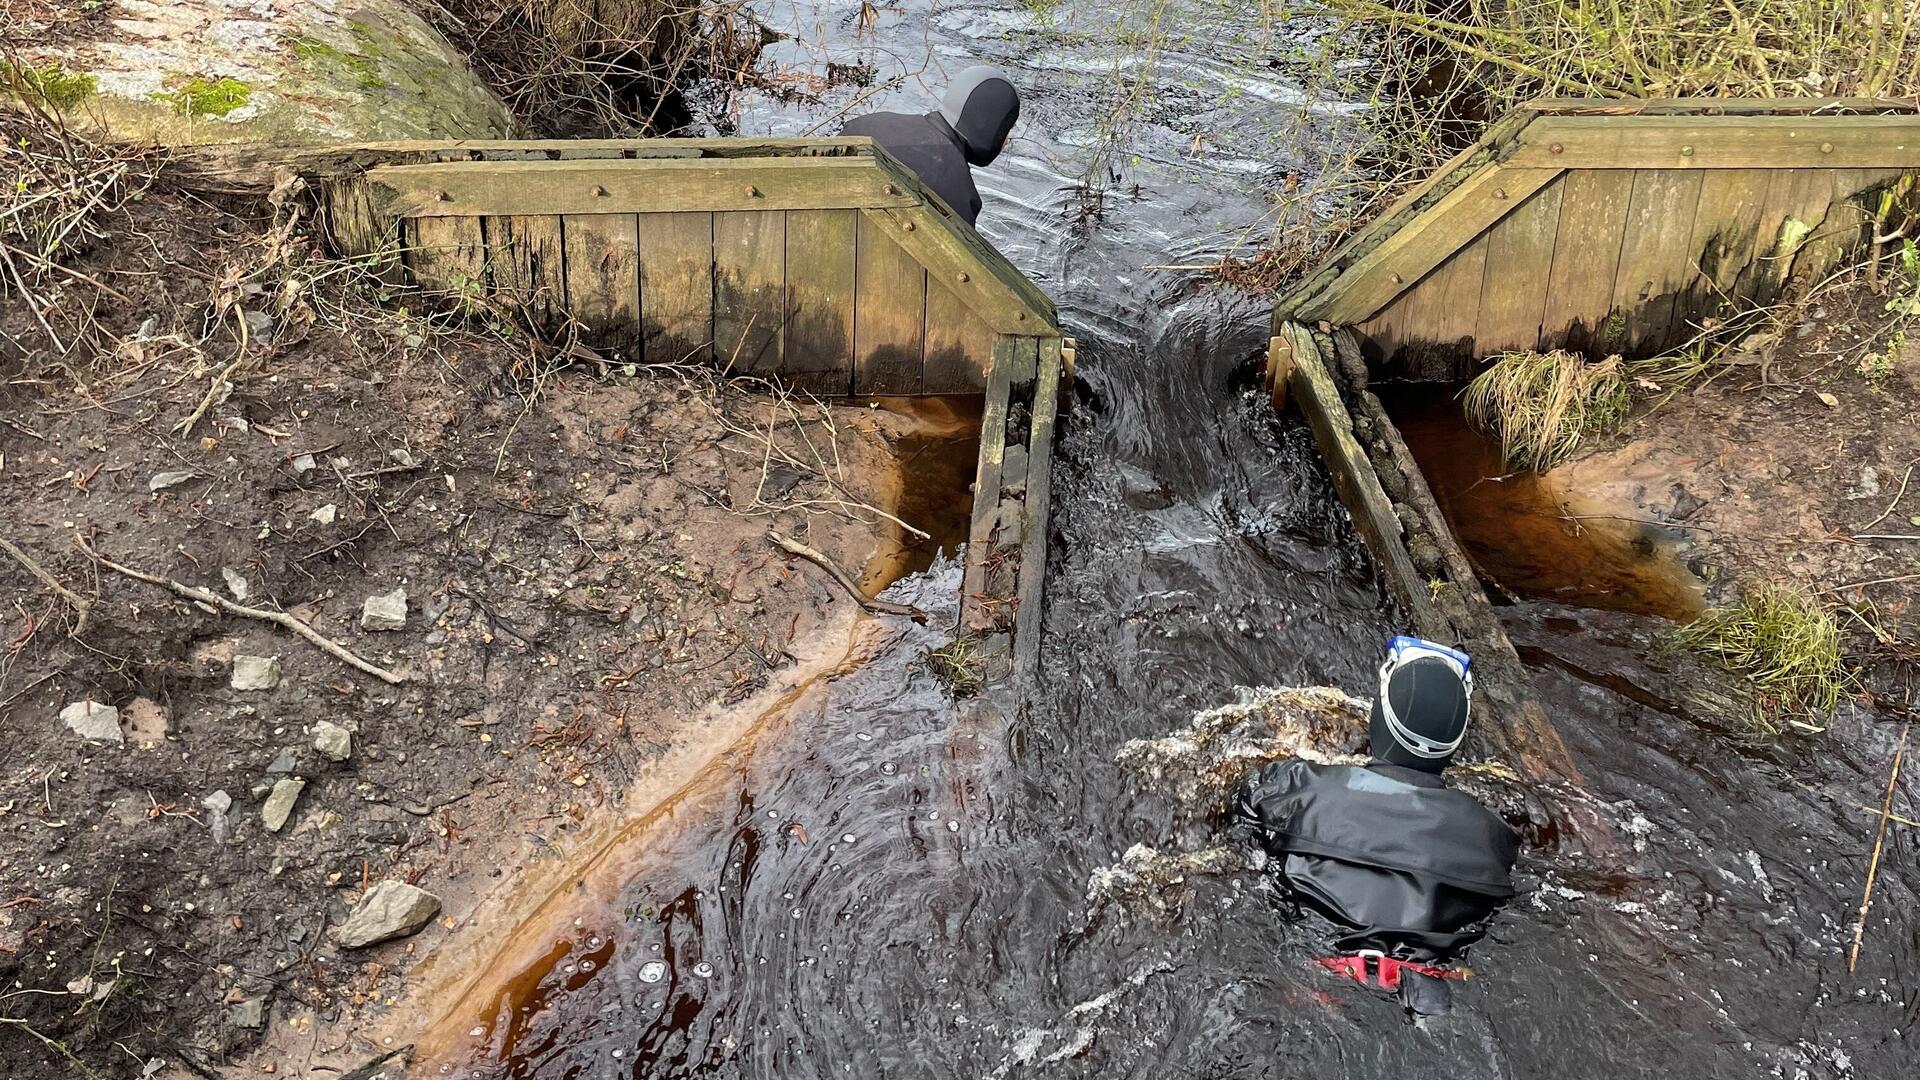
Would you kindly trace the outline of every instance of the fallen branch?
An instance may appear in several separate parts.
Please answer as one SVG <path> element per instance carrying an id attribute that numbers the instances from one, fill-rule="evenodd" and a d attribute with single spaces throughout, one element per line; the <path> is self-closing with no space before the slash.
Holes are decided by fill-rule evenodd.
<path id="1" fill-rule="evenodd" d="M 91 602 L 68 589 L 19 548 L 5 539 L 0 539 L 0 550 L 12 557 L 74 609 L 77 618 L 69 634 L 77 635 L 85 629 L 90 615 Z"/>
<path id="2" fill-rule="evenodd" d="M 407 677 L 387 670 L 371 663 L 315 630 L 308 624 L 289 613 L 245 606 L 229 601 L 210 591 L 193 587 L 169 578 L 145 573 L 115 562 L 97 553 L 82 536 L 76 536 L 75 541 L 82 551 L 101 565 L 130 578 L 166 588 L 187 599 L 214 607 L 227 613 L 274 623 L 304 638 L 347 664 L 390 684 L 397 685 L 407 681 Z"/>
<path id="3" fill-rule="evenodd" d="M 866 597 L 851 578 L 823 553 L 774 531 L 769 531 L 767 537 L 775 545 L 792 554 L 807 559 L 824 570 L 866 610 L 882 614 L 907 616 L 917 623 L 926 623 L 929 619 L 925 612 L 915 607 Z"/>
<path id="4" fill-rule="evenodd" d="M 1899 743 L 1892 761 L 1880 811 L 1876 839 L 1867 873 L 1849 956 L 1848 971 L 1854 972 L 1862 944 L 1878 867 L 1880 862 L 1889 820 L 1892 816 L 1892 801 L 1897 787 L 1910 725 L 1903 723 Z"/>

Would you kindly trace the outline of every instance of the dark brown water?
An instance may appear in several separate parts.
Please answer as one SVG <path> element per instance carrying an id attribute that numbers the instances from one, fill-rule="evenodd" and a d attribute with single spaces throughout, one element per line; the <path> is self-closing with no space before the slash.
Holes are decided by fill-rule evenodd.
<path id="1" fill-rule="evenodd" d="M 1362 693 L 1381 639 L 1400 628 L 1299 421 L 1273 415 L 1246 373 L 1266 337 L 1264 303 L 1200 289 L 1193 275 L 1141 268 L 1206 262 L 1267 210 L 1262 193 L 1319 158 L 1318 139 L 1348 145 L 1361 137 L 1345 110 L 1304 108 L 1259 49 L 1321 28 L 1297 19 L 1264 40 L 1250 4 L 1173 3 L 1148 106 L 1117 163 L 1128 191 L 1092 228 L 1076 227 L 1081 163 L 1101 132 L 1116 74 L 1091 42 L 1112 31 L 1115 7 L 1060 4 L 1045 22 L 1010 2 L 881 8 L 875 35 L 861 36 L 854 7 L 759 4 L 770 25 L 824 46 L 775 43 L 768 61 L 802 67 L 827 56 L 904 80 L 876 102 L 925 109 L 927 90 L 976 57 L 1013 69 L 1028 103 L 1010 158 L 982 175 L 986 234 L 1042 281 L 1079 341 L 1084 404 L 1067 419 L 1058 452 L 1040 695 L 1031 702 L 957 707 L 919 661 L 950 623 L 958 574 L 949 562 L 902 580 L 893 591 L 935 612 L 930 626 L 874 620 L 855 628 L 842 661 L 807 680 L 615 832 L 593 862 L 555 874 L 548 904 L 497 940 L 464 987 L 425 1004 L 441 1016 L 423 1073 L 536 1078 L 1125 1077 L 1171 1080 L 1273 1077 L 1894 1077 L 1912 1074 L 1920 913 L 1913 832 L 1892 834 L 1859 972 L 1845 961 L 1875 819 L 1861 809 L 1884 785 L 1891 728 L 1848 712 L 1825 739 L 1751 753 L 1657 705 L 1685 691 L 1652 664 L 1645 620 L 1551 605 L 1511 607 L 1512 629 L 1592 788 L 1576 794 L 1622 841 L 1609 862 L 1532 849 L 1520 866 L 1524 891 L 1474 952 L 1455 1016 L 1424 1024 L 1314 968 L 1328 928 L 1284 919 L 1270 884 L 1252 872 L 1199 882 L 1194 900 L 1170 927 L 1112 915 L 1086 927 L 1088 877 L 1135 842 L 1179 850 L 1216 838 L 1210 809 L 1169 804 L 1113 766 L 1123 741 L 1173 730 L 1243 685 L 1332 683 Z M 846 103 L 789 104 L 737 101 L 742 134 L 794 134 Z"/>
<path id="2" fill-rule="evenodd" d="M 895 441 L 902 487 L 893 514 L 927 536 L 918 536 L 896 524 L 888 526 L 887 543 L 862 573 L 860 583 L 871 595 L 905 575 L 929 570 L 940 555 L 955 556 L 968 539 L 984 402 L 980 395 L 945 397 L 891 397 L 868 399 L 866 405 L 909 417 L 915 423 L 912 433 Z"/>

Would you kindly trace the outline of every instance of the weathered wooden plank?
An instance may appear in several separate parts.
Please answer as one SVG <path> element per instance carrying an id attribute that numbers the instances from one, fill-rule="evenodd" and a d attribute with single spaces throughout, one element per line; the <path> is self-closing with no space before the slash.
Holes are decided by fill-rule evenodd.
<path id="1" fill-rule="evenodd" d="M 926 335 L 923 392 L 930 394 L 962 394 L 979 393 L 984 389 L 995 334 L 952 290 L 929 275 L 925 308 Z"/>
<path id="2" fill-rule="evenodd" d="M 1045 405 L 1057 399 L 1062 371 L 1061 340 L 1055 337 L 1038 341 L 1038 371 L 1030 438 L 1027 445 L 1028 467 L 1022 552 L 1019 570 L 1015 615 L 1014 674 L 1030 684 L 1039 671 L 1039 654 L 1043 625 L 1043 588 L 1048 559 L 1048 539 L 1051 498 L 1051 458 L 1058 411 Z"/>
<path id="3" fill-rule="evenodd" d="M 1690 169 L 1645 169 L 1635 175 L 1614 282 L 1613 309 L 1624 314 L 1626 348 L 1636 353 L 1655 352 L 1667 346 L 1679 295 L 1689 286 L 1694 267 L 1691 233 L 1697 210 L 1703 172 Z"/>
<path id="4" fill-rule="evenodd" d="M 1340 325 L 1363 322 L 1504 216 L 1558 175 L 1554 168 L 1519 169 L 1491 166 L 1470 177 L 1353 264 L 1336 278 L 1322 295 L 1298 307 L 1295 318 L 1311 321 L 1324 320 Z"/>
<path id="5" fill-rule="evenodd" d="M 1831 170 L 1797 169 L 1783 173 L 1772 190 L 1779 223 L 1776 233 L 1761 240 L 1769 245 L 1766 269 L 1756 295 L 1764 303 L 1770 304 L 1780 299 L 1796 276 L 1804 281 L 1811 272 L 1810 260 L 1802 262 L 1809 246 L 1817 237 L 1833 201 L 1834 179 Z"/>
<path id="6" fill-rule="evenodd" d="M 492 296 L 523 306 L 529 319 L 538 325 L 551 325 L 565 309 L 565 268 L 560 219 L 553 215 L 486 218 L 484 224 Z"/>
<path id="7" fill-rule="evenodd" d="M 637 222 L 634 215 L 626 214 L 569 215 L 562 219 L 569 311 L 583 326 L 587 342 L 636 357 L 641 353 L 640 320 L 641 301 L 638 262 Z"/>
<path id="8" fill-rule="evenodd" d="M 1518 349 L 1532 349 L 1538 345 L 1546 306 L 1548 282 L 1559 227 L 1564 177 L 1537 192 L 1491 229 L 1485 239 L 1486 251 L 1484 281 L 1474 333 L 1477 357 Z"/>
<path id="9" fill-rule="evenodd" d="M 713 214 L 701 212 L 649 214 L 639 216 L 637 228 L 642 305 L 643 354 L 650 363 L 672 363 L 713 359 Z"/>
<path id="10" fill-rule="evenodd" d="M 845 396 L 853 393 L 855 284 L 858 212 L 849 210 L 789 211 L 786 229 L 786 334 L 782 372 L 788 382 L 819 395 Z"/>
<path id="11" fill-rule="evenodd" d="M 1595 351 L 1608 350 L 1606 330 L 1625 222 L 1633 185 L 1633 172 L 1621 170 L 1581 170 L 1568 173 L 1563 182 L 1562 203 L 1540 340 L 1543 347 Z"/>
<path id="12" fill-rule="evenodd" d="M 1416 626 L 1430 623 L 1430 599 L 1405 547 L 1400 523 L 1372 465 L 1352 432 L 1352 421 L 1327 364 L 1306 328 L 1290 323 L 1282 329 L 1294 340 L 1294 366 L 1292 395 L 1308 421 L 1340 497 L 1348 509 L 1357 532 L 1372 554 L 1389 591 Z"/>
<path id="13" fill-rule="evenodd" d="M 1520 134 L 1510 164 L 1515 167 L 1674 169 L 1768 168 L 1920 168 L 1920 117 L 1909 115 L 1732 116 L 1561 116 L 1542 116 Z"/>
<path id="14" fill-rule="evenodd" d="M 1700 115 L 1705 116 L 1849 114 L 1914 114 L 1917 108 L 1914 99 L 1858 97 L 1806 97 L 1740 98 L 1677 97 L 1673 98 L 1540 98 L 1526 103 L 1524 107 L 1540 114 L 1621 116 L 1644 115 Z"/>
<path id="15" fill-rule="evenodd" d="M 406 260 L 416 283 L 422 288 L 460 298 L 464 305 L 474 303 L 487 294 L 486 249 L 480 218 L 415 218 L 406 220 Z"/>
<path id="16" fill-rule="evenodd" d="M 1714 170 L 1703 174 L 1695 217 L 1687 247 L 1693 261 L 1694 274 L 1676 307 L 1674 333 L 1683 336 L 1705 319 L 1720 313 L 1736 303 L 1740 276 L 1754 261 L 1760 217 L 1771 189 L 1773 170 Z"/>
<path id="17" fill-rule="evenodd" d="M 1862 249 L 1878 207 L 1877 200 L 1869 193 L 1895 181 L 1904 173 L 1901 169 L 1847 169 L 1831 171 L 1831 202 L 1820 225 L 1809 240 L 1798 271 L 1812 280 L 1817 280 L 1843 265 Z"/>
<path id="18" fill-rule="evenodd" d="M 365 178 L 398 216 L 471 216 L 745 210 L 765 210 L 917 206 L 919 199 L 898 187 L 870 156 L 799 158 L 474 161 L 373 167 Z"/>
<path id="19" fill-rule="evenodd" d="M 891 237 L 896 234 L 885 218 L 863 213 L 857 229 L 857 261 L 854 320 L 855 393 L 861 395 L 918 394 L 922 391 L 927 271 Z"/>
<path id="20" fill-rule="evenodd" d="M 776 211 L 716 212 L 713 222 L 714 248 L 714 345 L 716 358 L 731 370 L 768 375 L 779 370 L 782 363 L 783 321 L 786 314 L 786 221 L 784 212 Z"/>
<path id="21" fill-rule="evenodd" d="M 960 221 L 947 219 L 927 205 L 907 209 L 866 210 L 863 215 L 870 232 L 886 234 L 922 264 L 930 275 L 951 289 L 996 332 L 1038 336 L 1058 333 L 1051 302 L 1002 256 L 986 247 L 971 227 Z"/>
<path id="22" fill-rule="evenodd" d="M 1406 305 L 1401 335 L 1406 338 L 1400 354 L 1409 376 L 1423 380 L 1451 381 L 1464 375 L 1475 350 L 1475 334 L 1487 260 L 1487 236 L 1483 234 L 1460 249 L 1403 295 Z"/>
<path id="23" fill-rule="evenodd" d="M 321 186 L 328 233 L 339 253 L 363 261 L 372 276 L 391 284 L 398 284 L 405 273 L 399 252 L 401 241 L 397 217 L 385 198 L 361 177 L 355 176 Z"/>
<path id="24" fill-rule="evenodd" d="M 1013 369 L 1021 364 L 1034 339 L 1002 336 L 994 343 L 985 394 L 973 504 L 963 573 L 960 626 L 965 630 L 980 630 L 992 625 L 987 602 L 994 599 L 985 595 L 987 575 L 986 562 L 992 551 L 994 531 L 998 528 L 1002 469 L 1005 455 Z"/>

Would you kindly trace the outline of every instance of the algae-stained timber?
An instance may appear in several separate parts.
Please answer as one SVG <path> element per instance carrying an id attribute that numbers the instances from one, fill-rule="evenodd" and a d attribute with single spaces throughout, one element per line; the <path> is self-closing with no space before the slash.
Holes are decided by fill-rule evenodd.
<path id="1" fill-rule="evenodd" d="M 790 211 L 787 215 L 785 256 L 788 272 L 783 320 L 787 337 L 781 372 L 785 378 L 803 388 L 820 395 L 843 396 L 853 393 L 853 338 L 855 313 L 857 210 Z"/>
<path id="2" fill-rule="evenodd" d="M 640 353 L 641 304 L 636 216 L 631 214 L 588 214 L 565 216 L 562 220 L 566 259 L 566 289 L 571 313 L 587 331 L 588 341 L 636 356 Z M 466 222 L 472 218 L 442 219 Z"/>
<path id="3" fill-rule="evenodd" d="M 722 211 L 713 216 L 713 271 L 714 343 L 717 356 L 730 370 L 771 374 L 781 371 L 786 305 L 786 213 L 779 211 Z"/>
<path id="4" fill-rule="evenodd" d="M 861 395 L 912 395 L 922 393 L 925 336 L 927 272 L 924 267 L 895 242 L 893 232 L 870 215 L 863 215 L 858 225 L 854 342 L 855 362 L 854 391 Z"/>
<path id="5" fill-rule="evenodd" d="M 714 359 L 714 214 L 693 211 L 643 215 L 638 230 L 638 259 L 642 306 L 643 353 L 650 363 L 706 362 Z"/>

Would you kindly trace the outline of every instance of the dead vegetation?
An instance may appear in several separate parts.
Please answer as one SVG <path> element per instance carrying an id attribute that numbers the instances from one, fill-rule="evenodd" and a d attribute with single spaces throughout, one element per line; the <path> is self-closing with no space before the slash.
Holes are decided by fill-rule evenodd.
<path id="1" fill-rule="evenodd" d="M 1632 401 L 1621 359 L 1614 355 L 1594 364 L 1577 354 L 1556 350 L 1548 352 L 1522 351 L 1494 356 L 1485 370 L 1468 384 L 1461 399 L 1471 421 L 1500 438 L 1508 467 L 1542 471 L 1572 456 L 1590 435 L 1612 432 L 1625 417 Z"/>

